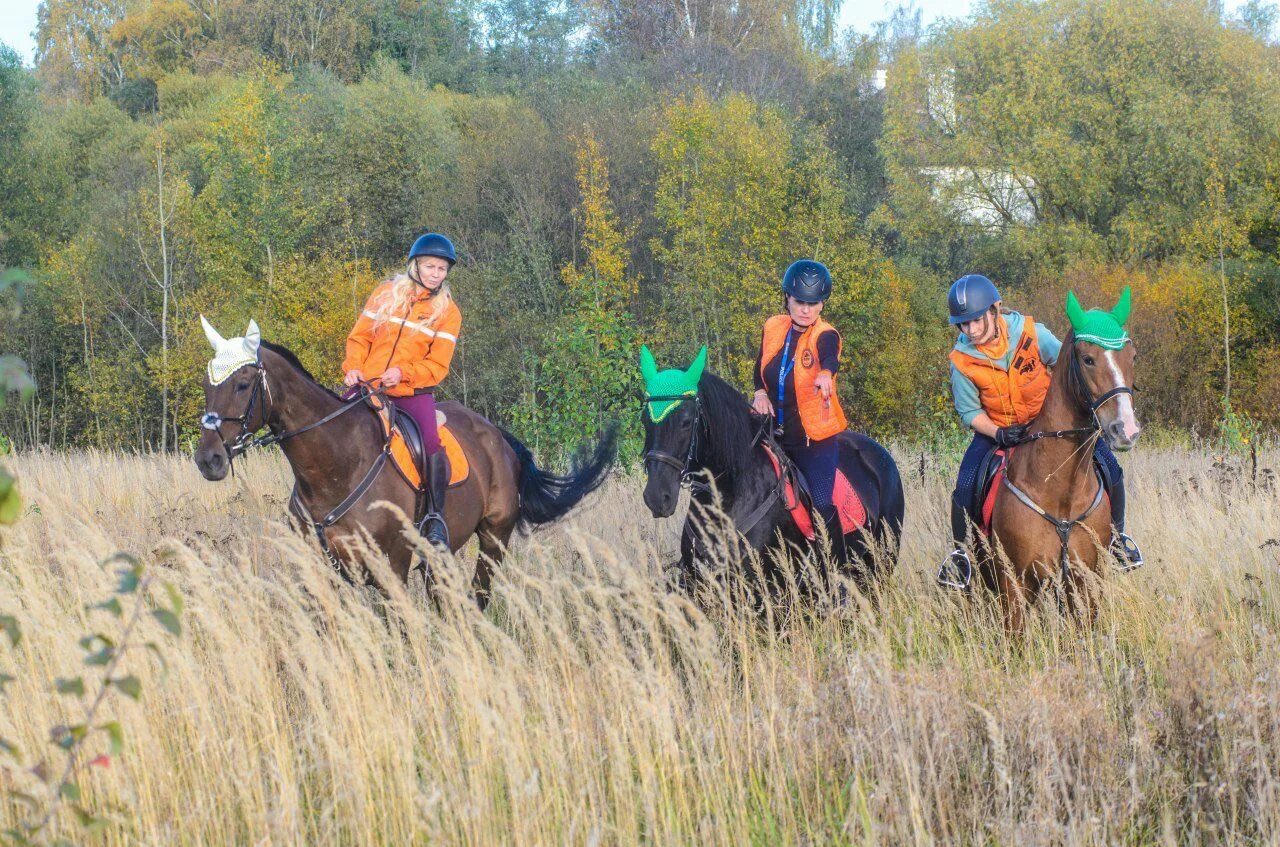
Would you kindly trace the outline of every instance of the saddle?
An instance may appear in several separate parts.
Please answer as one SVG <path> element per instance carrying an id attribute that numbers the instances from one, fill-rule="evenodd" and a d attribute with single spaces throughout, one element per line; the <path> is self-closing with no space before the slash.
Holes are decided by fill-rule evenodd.
<path id="1" fill-rule="evenodd" d="M 420 470 L 423 453 L 423 443 L 420 428 L 411 415 L 372 395 L 369 403 L 377 412 L 390 441 L 390 451 L 393 464 L 402 477 L 416 490 L 422 491 L 423 483 Z M 438 435 L 449 462 L 450 472 L 449 487 L 454 487 L 466 481 L 469 476 L 469 462 L 459 442 L 449 426 L 445 414 L 437 410 L 436 414 Z"/>
<path id="2" fill-rule="evenodd" d="M 815 538 L 815 511 L 810 487 L 803 473 L 775 440 L 768 438 L 761 441 L 767 455 L 781 484 L 785 504 L 799 532 L 809 541 Z M 863 527 L 867 521 L 865 506 L 842 469 L 837 468 L 833 493 L 833 503 L 836 507 L 844 534 L 849 534 Z"/>

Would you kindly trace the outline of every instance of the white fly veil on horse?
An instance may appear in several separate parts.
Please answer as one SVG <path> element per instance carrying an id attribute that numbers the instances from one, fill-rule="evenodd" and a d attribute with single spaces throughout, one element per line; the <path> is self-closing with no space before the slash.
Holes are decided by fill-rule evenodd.
<path id="1" fill-rule="evenodd" d="M 218 386 L 242 366 L 258 364 L 261 335 L 255 320 L 250 320 L 244 336 L 224 339 L 202 314 L 200 318 L 206 337 L 215 350 L 215 356 L 207 363 L 207 375 L 212 386 Z"/>

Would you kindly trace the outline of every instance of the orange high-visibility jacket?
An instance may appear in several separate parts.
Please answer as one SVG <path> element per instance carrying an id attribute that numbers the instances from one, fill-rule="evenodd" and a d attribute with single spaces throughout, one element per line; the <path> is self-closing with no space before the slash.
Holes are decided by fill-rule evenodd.
<path id="1" fill-rule="evenodd" d="M 374 290 L 347 339 L 343 371 L 360 370 L 366 379 L 374 379 L 391 367 L 398 367 L 402 373 L 402 381 L 386 391 L 389 396 L 405 396 L 437 386 L 447 375 L 460 332 L 462 318 L 456 303 L 451 302 L 433 324 L 426 322 L 435 307 L 432 296 L 425 296 L 413 301 L 404 313 L 391 316 L 385 323 L 375 328 L 375 319 L 384 299 L 391 296 L 392 282 L 386 282 Z"/>
<path id="2" fill-rule="evenodd" d="M 805 432 L 809 439 L 815 441 L 825 440 L 847 429 L 848 423 L 834 388 L 828 403 L 815 389 L 815 380 L 822 371 L 818 357 L 817 340 L 827 330 L 835 331 L 833 326 L 820 318 L 801 334 L 796 343 L 794 376 L 798 408 Z M 783 348 L 793 322 L 788 314 L 769 317 L 764 326 L 760 361 L 762 379 L 764 369 Z"/>
<path id="3" fill-rule="evenodd" d="M 957 350 L 951 350 L 950 360 L 960 373 L 971 380 L 977 388 L 983 409 L 999 428 L 1017 423 L 1028 424 L 1039 415 L 1049 387 L 1051 376 L 1042 359 L 1035 324 L 1029 315 L 1024 318 L 1023 329 L 1007 371 L 985 358 L 979 358 Z"/>

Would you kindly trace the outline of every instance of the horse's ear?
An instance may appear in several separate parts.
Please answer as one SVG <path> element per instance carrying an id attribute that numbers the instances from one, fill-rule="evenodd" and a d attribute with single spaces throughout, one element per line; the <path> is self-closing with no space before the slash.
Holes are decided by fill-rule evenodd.
<path id="1" fill-rule="evenodd" d="M 261 340 L 261 335 L 258 326 L 255 321 L 251 319 L 245 333 L 244 340 L 244 348 L 247 353 L 256 357 L 257 356 Z"/>
<path id="2" fill-rule="evenodd" d="M 1122 292 L 1116 305 L 1112 310 L 1111 315 L 1122 328 L 1125 325 L 1131 313 L 1131 291 L 1130 286 L 1126 286 Z"/>
<path id="3" fill-rule="evenodd" d="M 207 339 L 212 346 L 217 350 L 225 343 L 225 340 L 207 320 L 203 315 L 200 315 L 200 320 Z"/>
<path id="4" fill-rule="evenodd" d="M 708 350 L 705 344 L 700 351 L 690 366 L 686 371 L 686 375 L 689 381 L 695 386 L 700 383 L 701 378 L 705 369 Z"/>
<path id="5" fill-rule="evenodd" d="M 1072 291 L 1068 291 L 1066 303 L 1066 314 L 1073 328 L 1078 331 L 1084 324 L 1086 317 L 1085 311 Z"/>
<path id="6" fill-rule="evenodd" d="M 640 366 L 643 379 L 648 386 L 657 376 L 658 371 L 656 361 L 651 351 L 646 345 L 642 345 L 640 353 Z"/>

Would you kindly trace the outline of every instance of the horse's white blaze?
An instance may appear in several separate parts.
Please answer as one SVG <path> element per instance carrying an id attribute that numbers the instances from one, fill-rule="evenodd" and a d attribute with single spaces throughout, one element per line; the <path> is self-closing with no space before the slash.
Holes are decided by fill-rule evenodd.
<path id="1" fill-rule="evenodd" d="M 1140 431 L 1140 427 L 1137 421 L 1131 393 L 1121 393 L 1110 399 L 1117 404 L 1117 418 L 1121 424 L 1124 437 L 1130 440 L 1135 439 Z M 1126 385 L 1123 374 L 1115 355 L 1115 351 L 1105 351 L 1102 357 L 1107 365 L 1112 377 L 1111 388 L 1121 387 Z"/>

